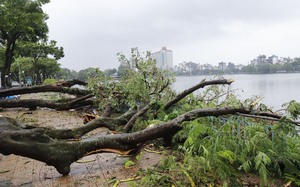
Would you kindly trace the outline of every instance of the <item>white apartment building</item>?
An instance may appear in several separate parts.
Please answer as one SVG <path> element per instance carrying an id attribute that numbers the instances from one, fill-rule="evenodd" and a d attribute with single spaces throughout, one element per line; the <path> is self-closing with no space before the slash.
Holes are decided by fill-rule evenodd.
<path id="1" fill-rule="evenodd" d="M 269 57 L 268 56 L 268 61 L 270 64 L 274 64 L 278 63 L 279 60 L 278 57 L 279 56 L 273 55 Z"/>
<path id="2" fill-rule="evenodd" d="M 159 51 L 151 54 L 151 58 L 156 61 L 157 67 L 163 69 L 171 69 L 173 66 L 173 54 L 172 50 L 168 50 L 166 47 L 161 47 L 163 48 Z"/>

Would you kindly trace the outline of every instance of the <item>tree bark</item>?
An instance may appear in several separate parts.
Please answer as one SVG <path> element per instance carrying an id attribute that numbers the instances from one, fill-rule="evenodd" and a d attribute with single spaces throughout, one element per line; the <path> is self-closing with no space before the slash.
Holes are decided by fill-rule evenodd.
<path id="1" fill-rule="evenodd" d="M 215 85 L 226 84 L 230 85 L 233 81 L 234 80 L 229 80 L 225 79 L 217 80 L 205 81 L 205 79 L 198 84 L 190 88 L 185 90 L 179 94 L 172 100 L 167 103 L 163 108 L 165 110 L 167 110 L 179 101 L 191 93 L 199 89 L 209 85 Z"/>
<path id="2" fill-rule="evenodd" d="M 214 116 L 241 113 L 247 113 L 251 112 L 243 108 L 234 108 L 224 107 L 226 108 L 202 109 L 194 110 L 180 116 L 168 122 L 157 125 L 151 128 L 147 128 L 141 131 L 132 133 L 127 133 L 104 135 L 99 135 L 78 141 L 62 141 L 58 139 L 54 139 L 58 136 L 51 137 L 51 133 L 49 133 L 49 129 L 41 128 L 24 129 L 19 123 L 12 119 L 3 117 L 0 117 L 0 152 L 5 155 L 14 154 L 31 158 L 44 162 L 55 167 L 60 174 L 67 175 L 70 171 L 70 165 L 88 153 L 96 150 L 115 149 L 124 151 L 127 150 L 134 150 L 141 144 L 147 141 L 173 134 L 181 129 L 181 123 L 185 121 L 190 121 L 200 117 L 209 116 Z M 107 123 L 107 118 L 103 118 L 96 122 L 91 122 L 88 126 L 99 125 Z M 86 132 L 94 129 L 94 127 L 90 129 L 84 128 Z M 115 121 L 109 123 L 111 124 L 119 120 L 115 119 Z M 124 122 L 119 124 L 126 124 L 125 120 Z"/>
<path id="3" fill-rule="evenodd" d="M 40 85 L 28 87 L 19 87 L 7 89 L 0 89 L 0 97 L 4 97 L 14 95 L 26 94 L 31 93 L 50 92 L 58 92 L 65 93 L 73 95 L 81 96 L 86 95 L 91 93 L 89 91 L 75 88 L 69 88 L 72 86 L 76 84 L 85 85 L 87 84 L 83 82 L 78 80 L 72 80 L 74 81 L 61 82 L 57 84 L 49 85 Z"/>
<path id="4" fill-rule="evenodd" d="M 132 117 L 127 123 L 124 127 L 125 132 L 130 132 L 132 130 L 133 126 L 135 123 L 135 122 L 138 118 L 139 117 L 146 113 L 150 108 L 152 106 L 149 104 L 145 106 L 141 109 L 141 110 L 132 116 Z"/>
<path id="5" fill-rule="evenodd" d="M 91 100 L 85 100 L 86 97 L 85 96 L 81 98 L 78 98 L 65 102 L 49 101 L 32 99 L 22 100 L 0 100 L 0 107 L 7 108 L 19 108 L 17 107 L 29 108 L 30 110 L 34 110 L 38 107 L 43 107 L 50 108 L 58 110 L 64 110 L 75 109 L 80 107 L 93 105 L 93 101 Z"/>
<path id="6" fill-rule="evenodd" d="M 230 115 L 265 116 L 269 118 L 281 119 L 280 116 L 270 113 L 264 113 L 256 111 L 251 108 L 237 107 L 230 107 L 199 109 L 190 111 L 171 120 L 137 132 L 102 135 L 98 135 L 84 139 L 82 136 L 96 128 L 103 127 L 113 130 L 125 128 L 118 128 L 125 125 L 127 131 L 131 128 L 137 118 L 145 113 L 152 105 L 147 105 L 138 112 L 133 108 L 121 116 L 113 118 L 109 117 L 104 112 L 104 115 L 80 127 L 72 129 L 56 129 L 41 127 L 37 127 L 24 124 L 10 118 L 0 117 L 0 153 L 7 155 L 14 154 L 35 159 L 46 163 L 55 167 L 60 174 L 67 175 L 70 171 L 70 165 L 82 157 L 96 151 L 103 151 L 112 150 L 129 151 L 138 149 L 145 142 L 159 138 L 168 138 L 180 130 L 184 121 L 190 121 L 201 117 L 212 116 Z M 161 109 L 168 109 L 187 95 L 196 90 L 205 86 L 215 84 L 231 84 L 232 80 L 216 80 L 214 81 L 203 81 L 199 84 L 191 88 L 184 91 L 171 101 Z M 93 95 L 85 95 L 81 98 L 69 101 L 69 106 L 82 105 L 82 102 L 86 102 L 91 101 L 85 99 Z M 68 108 L 68 107 L 44 101 L 40 101 L 33 106 L 43 106 L 57 108 Z M 23 106 L 33 107 L 32 101 L 21 100 L 17 102 L 9 101 L 11 106 Z M 2 107 L 5 104 L 0 102 Z M 110 106 L 106 108 L 110 111 Z"/>
<path id="7" fill-rule="evenodd" d="M 3 97 L 14 95 L 33 93 L 46 92 L 56 92 L 65 93 L 77 96 L 77 98 L 68 100 L 60 101 L 48 101 L 36 99 L 20 100 L 8 100 L 4 99 L 0 100 L 0 107 L 6 108 L 10 108 L 23 107 L 31 109 L 35 109 L 38 107 L 45 107 L 60 110 L 67 110 L 76 108 L 84 106 L 93 105 L 93 101 L 88 99 L 94 96 L 90 91 L 76 88 L 70 88 L 76 84 L 84 86 L 88 84 L 79 80 L 70 80 L 72 81 L 60 82 L 56 83 L 58 84 L 48 85 L 40 85 L 28 87 L 21 87 L 6 89 L 0 89 L 0 98 Z"/>

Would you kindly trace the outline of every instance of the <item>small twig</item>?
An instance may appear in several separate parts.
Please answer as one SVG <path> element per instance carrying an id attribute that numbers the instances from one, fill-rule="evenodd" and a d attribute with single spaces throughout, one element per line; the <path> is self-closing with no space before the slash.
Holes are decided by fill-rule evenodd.
<path id="1" fill-rule="evenodd" d="M 145 151 L 151 153 L 162 154 L 162 152 L 152 150 L 145 148 L 144 149 Z"/>
<path id="2" fill-rule="evenodd" d="M 96 161 L 96 159 L 92 159 L 88 160 L 77 160 L 76 163 L 87 163 Z"/>
<path id="3" fill-rule="evenodd" d="M 115 187 L 119 186 L 120 183 L 122 183 L 138 180 L 142 178 L 139 176 L 137 176 L 132 178 L 126 179 L 117 180 L 114 184 L 113 187 Z"/>
<path id="4" fill-rule="evenodd" d="M 270 117 L 263 116 L 257 115 L 245 114 L 241 113 L 237 113 L 238 115 L 246 117 L 255 118 L 267 120 L 274 121 L 280 121 L 281 119 Z M 287 121 L 297 126 L 300 126 L 300 122 L 292 121 L 293 120 L 289 120 Z"/>
<path id="5" fill-rule="evenodd" d="M 199 101 L 200 101 L 204 102 L 202 101 L 208 102 L 214 100 L 215 100 L 224 96 L 230 93 L 232 91 L 227 91 L 229 92 L 226 92 L 220 95 L 217 95 L 213 97 L 208 99 L 204 99 L 205 96 L 199 99 Z"/>
<path id="6" fill-rule="evenodd" d="M 94 96 L 93 94 L 87 94 L 87 95 L 74 99 L 68 102 L 67 105 L 71 105 L 70 106 L 74 105 L 74 104 L 86 99 L 90 98 Z"/>

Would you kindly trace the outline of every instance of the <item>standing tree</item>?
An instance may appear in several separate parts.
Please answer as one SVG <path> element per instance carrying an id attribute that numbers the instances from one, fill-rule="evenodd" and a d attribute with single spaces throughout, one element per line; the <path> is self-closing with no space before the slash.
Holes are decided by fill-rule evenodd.
<path id="1" fill-rule="evenodd" d="M 98 76 L 98 73 L 101 72 L 98 68 L 94 68 L 90 67 L 79 71 L 78 74 L 78 79 L 82 81 L 87 81 L 89 77 L 94 77 Z"/>
<path id="2" fill-rule="evenodd" d="M 57 73 L 58 79 L 69 80 L 77 79 L 78 77 L 78 72 L 74 70 L 71 70 L 67 68 L 60 68 L 60 71 Z"/>
<path id="3" fill-rule="evenodd" d="M 43 77 L 43 79 L 48 78 L 55 75 L 59 70 L 59 65 L 56 61 L 63 57 L 64 57 L 64 52 L 62 47 L 57 47 L 56 44 L 57 42 L 53 40 L 52 39 L 49 43 L 45 42 L 40 42 L 36 43 L 30 42 L 20 42 L 16 49 L 16 55 L 19 57 L 31 57 L 33 61 L 32 68 L 32 72 L 31 76 L 35 78 L 36 83 L 41 83 Z M 24 70 L 20 70 L 18 71 L 22 71 Z"/>
<path id="4" fill-rule="evenodd" d="M 34 42 L 43 41 L 47 40 L 48 27 L 46 21 L 48 18 L 47 14 L 44 13 L 42 9 L 42 5 L 48 3 L 50 0 L 17 0 L 19 1 L 11 0 L 0 0 L 0 43 L 5 49 L 5 55 L 4 62 L 1 75 L 2 85 L 5 85 L 9 82 L 5 82 L 5 75 L 8 75 L 10 73 L 10 69 L 13 62 L 14 53 L 16 48 L 17 42 L 22 41 Z"/>

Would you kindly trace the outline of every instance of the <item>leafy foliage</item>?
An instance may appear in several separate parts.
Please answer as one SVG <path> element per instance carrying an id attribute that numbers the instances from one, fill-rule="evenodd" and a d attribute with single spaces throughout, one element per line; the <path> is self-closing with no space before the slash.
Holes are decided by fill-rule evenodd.
<path id="1" fill-rule="evenodd" d="M 148 169 L 139 173 L 143 179 L 131 185 L 135 186 L 242 186 L 242 177 L 248 173 L 257 175 L 260 180 L 260 186 L 269 186 L 271 177 L 287 179 L 295 184 L 299 183 L 300 162 L 299 135 L 292 120 L 298 119 L 300 106 L 296 101 L 291 101 L 287 106 L 285 116 L 276 122 L 271 122 L 264 119 L 254 119 L 237 115 L 199 118 L 182 124 L 182 129 L 173 137 L 173 154 L 163 161 L 154 169 Z M 229 86 L 210 86 L 197 95 L 191 94 L 166 111 L 162 110 L 165 103 L 175 96 L 171 88 L 172 76 L 167 72 L 156 68 L 155 62 L 151 60 L 149 52 L 142 56 L 137 49 L 133 48 L 129 59 L 119 53 L 119 59 L 123 68 L 122 76 L 118 81 L 106 76 L 101 71 L 95 76 L 89 77 L 89 87 L 95 93 L 100 110 L 109 103 L 116 108 L 123 106 L 131 107 L 136 105 L 140 107 L 151 104 L 151 110 L 143 117 L 138 118 L 133 129 L 138 130 L 174 119 L 178 116 L 192 110 L 202 108 L 215 108 L 229 106 L 239 107 L 243 106 L 262 113 L 270 110 L 266 105 L 259 104 L 260 98 L 256 97 L 241 101 L 237 98 Z"/>
<path id="2" fill-rule="evenodd" d="M 299 185 L 300 161 L 300 148 L 299 150 L 300 139 L 294 125 L 286 118 L 297 119 L 300 106 L 293 100 L 287 107 L 288 112 L 286 117 L 278 122 L 274 123 L 261 119 L 252 119 L 240 116 L 225 116 L 200 118 L 190 122 L 184 122 L 182 130 L 174 137 L 174 141 L 177 141 L 176 146 L 183 155 L 174 157 L 170 157 L 166 160 L 161 162 L 161 165 L 155 169 L 150 169 L 140 174 L 144 177 L 136 184 L 146 186 L 156 184 L 163 186 L 192 186 L 191 180 L 195 183 L 195 186 L 241 186 L 242 181 L 241 177 L 247 173 L 251 173 L 259 176 L 260 180 L 260 186 L 269 186 L 272 177 L 285 179 Z M 179 103 L 173 110 L 158 116 L 158 120 L 169 120 L 187 111 L 197 108 L 212 108 L 222 106 L 237 106 L 244 105 L 253 107 L 254 110 L 259 110 L 262 112 L 270 110 L 265 106 L 260 104 L 256 104 L 257 98 L 250 99 L 243 102 L 236 99 L 233 93 L 224 87 L 218 86 L 211 86 L 205 90 L 199 95 L 191 95 Z M 185 172 L 182 171 L 182 165 L 185 168 Z"/>
<path id="3" fill-rule="evenodd" d="M 1 47 L 5 48 L 5 55 L 4 62 L 2 68 L 2 74 L 1 78 L 2 80 L 2 84 L 6 84 L 4 81 L 5 75 L 9 75 L 11 65 L 13 62 L 14 53 L 16 49 L 17 43 L 18 41 L 22 41 L 31 42 L 35 43 L 39 41 L 47 41 L 48 27 L 46 21 L 48 18 L 47 14 L 44 13 L 42 9 L 42 5 L 49 2 L 49 0 L 20 0 L 16 1 L 12 0 L 1 0 L 0 3 L 0 41 Z"/>
<path id="4" fill-rule="evenodd" d="M 131 55 L 129 59 L 122 54 L 118 54 L 119 60 L 124 66 L 129 68 L 124 72 L 122 77 L 118 81 L 114 80 L 110 77 L 106 76 L 101 72 L 99 71 L 97 76 L 89 77 L 89 86 L 90 90 L 94 92 L 97 98 L 97 103 L 99 103 L 99 108 L 101 109 L 108 104 L 110 104 L 116 108 L 121 107 L 125 105 L 131 107 L 136 105 L 143 106 L 147 104 L 156 102 L 157 103 L 164 100 L 174 94 L 171 88 L 171 85 L 174 79 L 171 74 L 164 70 L 158 69 L 155 64 L 157 63 L 150 58 L 150 54 L 148 51 L 143 57 L 139 52 L 137 48 L 133 48 L 131 51 Z"/>
<path id="5" fill-rule="evenodd" d="M 57 80 L 55 79 L 45 79 L 43 82 L 44 85 L 52 84 L 56 84 L 57 82 Z"/>
<path id="6" fill-rule="evenodd" d="M 297 120 L 300 114 L 300 103 L 299 103 L 294 100 L 290 101 L 290 102 L 283 105 L 284 106 L 288 107 L 287 108 L 287 111 L 289 115 L 289 118 L 290 116 L 293 120 Z"/>

